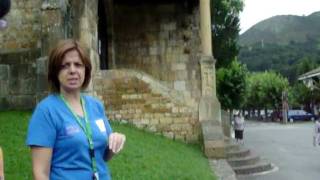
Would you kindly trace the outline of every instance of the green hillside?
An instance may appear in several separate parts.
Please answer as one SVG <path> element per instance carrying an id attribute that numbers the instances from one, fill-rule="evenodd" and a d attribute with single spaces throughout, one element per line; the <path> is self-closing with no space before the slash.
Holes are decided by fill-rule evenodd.
<path id="1" fill-rule="evenodd" d="M 284 16 L 276 16 L 260 22 L 241 35 L 239 39 L 240 50 L 239 59 L 241 62 L 245 63 L 250 71 L 257 71 L 274 70 L 287 77 L 291 83 L 296 80 L 297 76 L 316 67 L 320 62 L 320 11 L 307 16 L 292 16 L 288 15 Z"/>
<path id="2" fill-rule="evenodd" d="M 275 16 L 271 18 L 265 20 L 258 23 L 242 34 L 240 35 L 239 42 L 240 46 L 245 46 L 252 45 L 258 42 L 281 44 L 287 44 L 293 41 L 298 43 L 305 42 L 309 38 L 316 38 L 320 36 L 320 11 L 312 14 L 308 16 L 299 16 L 287 15 Z"/>

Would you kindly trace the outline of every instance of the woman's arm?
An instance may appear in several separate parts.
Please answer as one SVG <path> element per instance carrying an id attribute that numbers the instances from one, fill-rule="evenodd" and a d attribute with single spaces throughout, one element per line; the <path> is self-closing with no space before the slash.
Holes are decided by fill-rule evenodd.
<path id="1" fill-rule="evenodd" d="M 52 150 L 51 148 L 48 148 L 36 146 L 31 146 L 32 161 L 33 171 L 34 180 L 49 180 L 50 168 L 51 164 Z"/>
<path id="2" fill-rule="evenodd" d="M 0 148 L 0 180 L 4 180 L 4 167 L 3 152 L 1 146 Z"/>

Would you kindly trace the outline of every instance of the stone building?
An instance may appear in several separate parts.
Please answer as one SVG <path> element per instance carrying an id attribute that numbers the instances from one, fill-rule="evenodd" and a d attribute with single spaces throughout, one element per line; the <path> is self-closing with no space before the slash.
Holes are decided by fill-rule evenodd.
<path id="1" fill-rule="evenodd" d="M 0 109 L 32 109 L 39 100 L 47 94 L 46 73 L 47 55 L 49 50 L 59 39 L 72 38 L 77 39 L 86 46 L 93 64 L 92 81 L 87 91 L 103 100 L 109 119 L 131 123 L 137 126 L 170 138 L 191 142 L 205 139 L 205 147 L 213 147 L 205 153 L 213 152 L 222 157 L 223 153 L 220 149 L 224 146 L 221 119 L 220 105 L 216 97 L 215 82 L 215 61 L 212 55 L 211 39 L 210 0 L 81 0 L 22 0 L 12 1 L 12 10 L 6 18 L 9 23 L 8 29 L 0 32 Z M 208 137 L 203 132 L 210 132 Z"/>

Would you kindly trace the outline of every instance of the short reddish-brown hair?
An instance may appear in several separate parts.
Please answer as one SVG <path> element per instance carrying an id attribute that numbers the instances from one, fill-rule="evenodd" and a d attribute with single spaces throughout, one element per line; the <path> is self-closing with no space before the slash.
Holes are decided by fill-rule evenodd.
<path id="1" fill-rule="evenodd" d="M 59 72 L 60 72 L 63 59 L 66 53 L 70 51 L 75 50 L 77 51 L 85 67 L 85 76 L 84 81 L 81 87 L 82 90 L 86 88 L 89 84 L 91 77 L 91 72 L 92 66 L 89 58 L 83 47 L 82 47 L 78 41 L 71 39 L 65 39 L 67 40 L 63 40 L 59 41 L 55 48 L 52 49 L 49 56 L 48 69 L 48 79 L 50 87 L 51 92 L 60 92 L 60 83 L 58 77 Z"/>

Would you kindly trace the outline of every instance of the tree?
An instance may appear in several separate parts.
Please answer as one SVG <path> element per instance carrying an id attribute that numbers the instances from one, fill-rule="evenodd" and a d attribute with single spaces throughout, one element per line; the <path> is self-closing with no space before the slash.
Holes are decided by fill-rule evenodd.
<path id="1" fill-rule="evenodd" d="M 312 93 L 311 89 L 306 86 L 301 82 L 296 82 L 289 90 L 289 103 L 291 104 L 291 108 L 298 108 L 302 106 L 309 106 L 310 103 L 312 98 Z"/>
<path id="2" fill-rule="evenodd" d="M 317 67 L 317 63 L 316 65 L 315 61 L 311 60 L 310 58 L 305 56 L 306 57 L 301 58 L 296 65 L 297 76 L 298 75 L 300 75 L 305 73 L 311 70 L 316 68 Z"/>
<path id="3" fill-rule="evenodd" d="M 270 108 L 277 110 L 281 107 L 282 101 L 282 92 L 287 89 L 289 85 L 288 80 L 279 74 L 272 71 L 265 71 L 267 72 L 259 73 L 253 73 L 248 76 L 248 82 L 245 107 L 248 109 L 255 109 L 259 110 L 264 109 L 265 111 L 265 115 L 268 115 L 267 114 L 266 110 Z"/>
<path id="4" fill-rule="evenodd" d="M 320 83 L 318 82 L 314 82 L 314 84 L 312 88 L 311 87 L 307 87 L 304 83 L 300 82 L 296 82 L 290 89 L 289 94 L 289 101 L 291 105 L 291 108 L 299 108 L 303 107 L 306 111 L 311 112 L 315 111 L 314 110 L 313 108 L 314 104 L 319 104 L 320 100 Z"/>
<path id="5" fill-rule="evenodd" d="M 263 106 L 263 102 L 262 97 L 264 96 L 261 85 L 262 81 L 260 81 L 260 79 L 261 73 L 252 73 L 247 76 L 247 84 L 245 98 L 244 108 L 250 111 L 258 109 L 261 109 Z"/>
<path id="6" fill-rule="evenodd" d="M 227 67 L 238 54 L 239 52 L 239 48 L 237 44 L 237 40 L 239 35 L 240 30 L 239 23 L 240 22 L 239 18 L 239 14 L 243 9 L 243 0 L 211 0 L 211 12 L 213 12 L 211 16 L 212 32 L 212 38 L 213 52 L 214 56 L 217 60 L 216 66 L 218 70 L 221 67 Z"/>
<path id="7" fill-rule="evenodd" d="M 221 106 L 225 109 L 230 109 L 232 113 L 233 108 L 234 109 L 239 109 L 244 101 L 244 97 L 245 93 L 247 75 L 248 71 L 245 65 L 239 63 L 238 61 L 234 60 L 230 65 L 229 67 L 225 68 L 220 68 L 217 72 L 217 87 L 218 97 L 221 103 Z"/>

